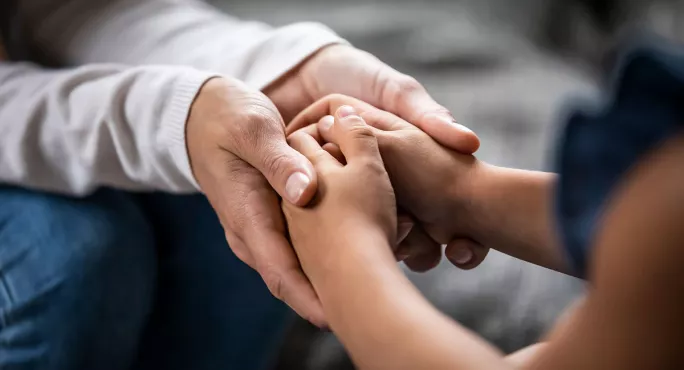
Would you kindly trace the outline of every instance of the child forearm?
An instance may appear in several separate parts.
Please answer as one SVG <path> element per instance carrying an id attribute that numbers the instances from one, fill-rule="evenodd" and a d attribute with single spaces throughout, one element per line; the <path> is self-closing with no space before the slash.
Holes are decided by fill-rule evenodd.
<path id="1" fill-rule="evenodd" d="M 505 168 L 488 165 L 484 165 L 475 175 L 469 202 L 469 212 L 472 222 L 471 228 L 474 239 L 484 245 L 523 260 L 558 271 L 569 273 L 570 269 L 558 242 L 553 222 L 553 190 L 557 179 L 555 174 Z"/>
<path id="2" fill-rule="evenodd" d="M 342 251 L 335 258 L 335 262 L 313 274 L 307 272 L 321 300 L 325 314 L 332 328 L 349 351 L 356 364 L 362 369 L 428 369 L 432 370 L 447 369 L 499 369 L 507 367 L 497 351 L 439 312 L 423 298 L 398 267 L 385 240 L 355 231 L 354 237 L 338 239 L 335 243 L 345 243 L 334 250 Z"/>

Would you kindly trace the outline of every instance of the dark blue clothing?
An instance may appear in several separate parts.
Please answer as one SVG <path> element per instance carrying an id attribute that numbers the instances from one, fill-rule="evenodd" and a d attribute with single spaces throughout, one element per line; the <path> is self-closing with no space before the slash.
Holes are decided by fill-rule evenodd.
<path id="1" fill-rule="evenodd" d="M 591 113 L 577 113 L 571 116 L 561 141 L 557 164 L 560 177 L 557 195 L 557 213 L 562 242 L 577 273 L 582 277 L 586 274 L 593 238 L 607 198 L 629 169 L 643 156 L 655 147 L 684 128 L 684 50 L 664 43 L 660 40 L 650 40 L 630 49 L 623 57 L 615 75 L 614 95 L 602 110 Z"/>
<path id="2" fill-rule="evenodd" d="M 259 275 L 237 259 L 226 243 L 223 230 L 215 214 L 203 195 L 179 196 L 160 194 L 137 195 L 113 190 L 100 190 L 83 200 L 4 186 L 0 186 L 0 370 L 83 369 L 101 370 L 142 369 L 195 369 L 199 370 L 228 369 L 263 369 L 278 351 L 285 324 L 290 316 L 289 308 L 271 296 Z"/>

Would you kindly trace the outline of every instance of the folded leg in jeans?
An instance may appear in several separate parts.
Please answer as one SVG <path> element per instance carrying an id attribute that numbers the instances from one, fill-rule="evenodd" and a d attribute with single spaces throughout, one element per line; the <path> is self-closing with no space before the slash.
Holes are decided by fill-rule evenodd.
<path id="1" fill-rule="evenodd" d="M 99 191 L 86 199 L 79 200 L 8 187 L 0 187 L 0 370 L 46 369 L 124 369 L 130 366 L 137 351 L 141 330 L 152 307 L 156 272 L 156 261 L 153 234 L 137 205 L 125 194 L 107 190 Z"/>
<path id="2" fill-rule="evenodd" d="M 195 370 L 214 369 L 263 369 L 271 364 L 282 340 L 285 327 L 291 317 L 291 312 L 287 306 L 272 296 L 258 274 L 235 256 L 227 245 L 222 227 L 205 197 L 199 195 L 183 196 L 154 194 L 141 196 L 140 203 L 155 230 L 160 250 L 159 268 L 160 274 L 159 289 L 150 325 L 145 335 L 138 369 L 191 369 Z"/>
<path id="3" fill-rule="evenodd" d="M 225 243 L 222 230 L 202 196 L 178 197 L 158 194 L 137 196 L 111 190 L 101 190 L 83 200 L 0 186 L 0 369 L 128 369 L 138 362 L 139 368 L 192 369 L 257 369 L 267 362 L 276 349 L 288 312 L 282 304 L 271 297 L 258 276 L 238 262 Z"/>

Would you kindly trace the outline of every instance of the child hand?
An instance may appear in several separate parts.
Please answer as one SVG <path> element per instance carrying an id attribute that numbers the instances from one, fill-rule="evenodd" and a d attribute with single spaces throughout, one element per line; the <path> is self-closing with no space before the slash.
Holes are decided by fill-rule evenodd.
<path id="1" fill-rule="evenodd" d="M 337 157 L 343 157 L 330 134 L 334 119 L 328 115 L 343 105 L 352 105 L 374 130 L 386 168 L 390 176 L 397 198 L 398 206 L 410 212 L 420 223 L 431 238 L 442 244 L 448 244 L 446 255 L 456 265 L 463 268 L 472 268 L 478 265 L 486 255 L 489 250 L 467 238 L 471 236 L 471 223 L 469 207 L 469 197 L 476 174 L 487 165 L 476 160 L 473 156 L 460 154 L 445 148 L 437 143 L 425 133 L 398 117 L 355 99 L 340 95 L 331 95 L 315 103 L 293 120 L 290 126 L 299 127 L 312 122 L 317 122 L 318 132 L 327 143 L 323 147 Z M 469 257 L 462 259 L 463 251 L 469 252 Z"/>
<path id="2" fill-rule="evenodd" d="M 304 271 L 315 281 L 313 276 L 321 273 L 337 262 L 344 253 L 350 252 L 349 245 L 365 249 L 372 248 L 373 244 L 385 244 L 389 247 L 380 254 L 394 261 L 389 246 L 394 245 L 397 234 L 396 204 L 393 190 L 379 151 L 374 131 L 351 107 L 340 107 L 333 119 L 335 123 L 326 134 L 330 141 L 335 143 L 346 162 L 341 164 L 336 158 L 321 147 L 314 137 L 304 131 L 299 131 L 289 136 L 289 144 L 309 159 L 317 172 L 318 191 L 310 206 L 302 208 L 283 202 L 283 211 L 286 218 L 292 243 Z"/>

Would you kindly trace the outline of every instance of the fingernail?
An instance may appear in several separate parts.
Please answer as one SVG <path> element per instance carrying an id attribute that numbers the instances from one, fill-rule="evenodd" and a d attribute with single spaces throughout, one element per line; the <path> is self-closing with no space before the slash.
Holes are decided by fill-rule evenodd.
<path id="1" fill-rule="evenodd" d="M 287 196 L 292 203 L 297 203 L 308 186 L 311 181 L 309 177 L 304 174 L 300 172 L 294 172 L 288 179 L 286 183 L 285 190 Z"/>
<path id="2" fill-rule="evenodd" d="M 347 117 L 352 115 L 356 115 L 356 112 L 354 108 L 350 106 L 344 105 L 339 108 L 338 107 L 337 114 L 339 118 L 342 118 Z"/>
<path id="3" fill-rule="evenodd" d="M 452 118 L 443 116 L 438 116 L 438 119 L 447 124 L 453 126 L 459 130 L 463 132 L 471 134 L 473 131 L 467 127 L 453 120 Z"/>
<path id="4" fill-rule="evenodd" d="M 473 258 L 473 253 L 470 249 L 466 248 L 461 248 L 463 249 L 457 249 L 456 251 L 449 255 L 450 260 L 455 263 L 459 265 L 464 265 L 470 262 Z"/>
<path id="5" fill-rule="evenodd" d="M 325 116 L 320 120 L 320 124 L 322 128 L 322 129 L 327 130 L 331 128 L 334 123 L 334 117 L 332 116 Z"/>

